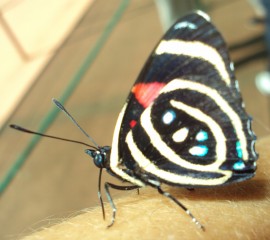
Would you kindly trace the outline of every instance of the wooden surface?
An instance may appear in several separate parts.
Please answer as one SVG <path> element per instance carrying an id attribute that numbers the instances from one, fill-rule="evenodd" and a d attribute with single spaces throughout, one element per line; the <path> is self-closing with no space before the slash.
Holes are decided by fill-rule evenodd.
<path id="1" fill-rule="evenodd" d="M 98 204 L 97 193 L 97 170 L 94 166 L 91 159 L 84 154 L 84 147 L 73 144 L 46 139 L 42 139 L 31 154 L 15 179 L 0 199 L 0 239 L 13 239 L 26 234 L 47 224 L 77 213 L 82 210 Z M 150 0 L 132 1 L 127 11 L 94 64 L 67 103 L 66 107 L 92 137 L 101 145 L 111 145 L 112 134 L 117 116 L 133 83 L 150 52 L 162 35 L 161 29 L 154 2 Z M 19 104 L 11 120 L 12 123 L 16 123 L 33 130 L 37 129 L 40 123 L 47 113 L 53 106 L 51 102 L 52 97 L 56 98 L 61 95 L 70 80 L 97 39 L 106 24 L 116 9 L 120 1 L 116 0 L 108 1 L 100 0 L 95 3 L 66 43 L 56 56 L 39 77 L 31 90 Z M 253 14 L 246 0 L 239 0 L 208 10 L 221 31 L 225 33 L 225 37 L 229 43 L 242 40 L 262 32 L 262 27 L 249 26 L 247 22 Z M 254 118 L 254 129 L 259 137 L 267 135 L 269 131 L 261 123 L 269 126 L 267 99 L 259 94 L 255 87 L 254 80 L 256 74 L 266 68 L 265 61 L 259 60 L 238 69 L 237 74 L 248 111 Z M 0 173 L 1 179 L 29 142 L 31 136 L 5 128 L 0 135 L 0 150 L 1 154 Z M 59 136 L 88 141 L 62 113 L 50 127 L 47 133 Z M 113 197 L 120 196 L 117 191 Z M 107 175 L 104 180 L 112 178 Z M 232 28 L 232 21 L 235 17 Z"/>

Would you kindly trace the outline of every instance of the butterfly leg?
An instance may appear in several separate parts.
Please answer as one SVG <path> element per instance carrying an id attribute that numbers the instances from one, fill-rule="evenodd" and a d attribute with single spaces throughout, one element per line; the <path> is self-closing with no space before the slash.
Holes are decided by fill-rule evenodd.
<path id="1" fill-rule="evenodd" d="M 103 220 L 105 220 L 105 212 L 103 200 L 101 193 L 101 184 L 102 172 L 103 168 L 100 168 L 99 176 L 98 185 L 98 196 L 102 210 Z"/>
<path id="2" fill-rule="evenodd" d="M 204 231 L 205 231 L 205 230 L 204 226 L 200 223 L 188 209 L 180 202 L 169 193 L 164 191 L 158 186 L 156 187 L 159 193 L 166 197 L 170 199 L 174 202 L 186 212 L 186 214 L 187 214 L 191 217 L 193 222 L 201 229 Z"/>
<path id="3" fill-rule="evenodd" d="M 111 206 L 113 211 L 111 223 L 107 226 L 108 228 L 112 226 L 114 224 L 116 216 L 116 212 L 117 210 L 112 198 L 110 192 L 109 188 L 113 188 L 113 189 L 126 191 L 129 190 L 139 189 L 141 187 L 137 186 L 121 186 L 117 185 L 107 182 L 104 184 L 105 190 L 105 192 L 108 200 Z"/>

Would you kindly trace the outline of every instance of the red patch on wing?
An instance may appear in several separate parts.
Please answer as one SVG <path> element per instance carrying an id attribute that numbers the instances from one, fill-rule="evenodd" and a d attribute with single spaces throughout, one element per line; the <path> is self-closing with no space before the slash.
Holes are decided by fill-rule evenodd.
<path id="1" fill-rule="evenodd" d="M 132 91 L 134 93 L 135 97 L 140 104 L 145 108 L 149 106 L 159 94 L 160 90 L 167 84 L 164 83 L 156 82 L 154 82 L 150 83 L 139 83 L 133 86 Z"/>
<path id="2" fill-rule="evenodd" d="M 131 120 L 129 124 L 132 129 L 137 123 L 137 121 L 135 120 Z"/>

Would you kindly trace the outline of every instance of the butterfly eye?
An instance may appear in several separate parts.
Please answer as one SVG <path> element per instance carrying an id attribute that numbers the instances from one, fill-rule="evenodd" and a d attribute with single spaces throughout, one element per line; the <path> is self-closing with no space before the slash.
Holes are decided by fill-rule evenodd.
<path id="1" fill-rule="evenodd" d="M 94 162 L 95 165 L 99 168 L 103 168 L 105 167 L 106 153 L 103 151 L 101 152 L 97 150 L 87 149 L 86 148 L 85 153 L 89 155 L 93 158 Z"/>
<path id="2" fill-rule="evenodd" d="M 103 165 L 104 159 L 104 155 L 100 154 L 102 153 L 97 153 L 94 158 L 94 162 L 97 167 L 102 167 Z"/>
<path id="3" fill-rule="evenodd" d="M 170 109 L 171 110 L 167 110 L 163 115 L 162 118 L 162 122 L 167 125 L 169 125 L 176 119 L 176 115 L 175 111 Z"/>

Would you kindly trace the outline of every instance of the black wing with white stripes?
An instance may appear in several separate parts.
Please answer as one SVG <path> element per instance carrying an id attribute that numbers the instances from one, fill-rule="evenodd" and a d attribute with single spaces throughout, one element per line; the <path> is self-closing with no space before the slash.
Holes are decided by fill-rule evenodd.
<path id="1" fill-rule="evenodd" d="M 115 133 L 112 152 L 114 157 L 112 161 L 112 171 L 118 171 L 117 175 L 136 184 L 141 181 L 145 184 L 162 183 L 191 187 L 215 186 L 244 180 L 254 176 L 258 156 L 254 149 L 255 136 L 251 129 L 251 119 L 246 113 L 232 64 L 230 60 L 226 45 L 221 35 L 209 20 L 208 16 L 200 12 L 196 12 L 186 16 L 174 24 L 163 37 L 150 56 L 133 87 L 118 121 L 119 126 Z"/>

